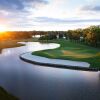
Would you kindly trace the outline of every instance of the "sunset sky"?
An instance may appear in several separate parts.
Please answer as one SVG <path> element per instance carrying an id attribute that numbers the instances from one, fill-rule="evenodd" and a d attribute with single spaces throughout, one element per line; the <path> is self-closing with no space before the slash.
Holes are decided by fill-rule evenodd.
<path id="1" fill-rule="evenodd" d="M 78 28 L 85 27 L 92 25 L 100 25 L 100 0 L 0 0 L 0 29 L 11 30 L 65 30 Z"/>

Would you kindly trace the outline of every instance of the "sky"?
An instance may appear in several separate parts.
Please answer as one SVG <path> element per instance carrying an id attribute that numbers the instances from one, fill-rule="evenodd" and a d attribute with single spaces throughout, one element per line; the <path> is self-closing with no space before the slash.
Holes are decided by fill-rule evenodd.
<path id="1" fill-rule="evenodd" d="M 21 31 L 28 30 L 39 30 L 46 31 L 50 30 L 50 31 L 54 30 L 59 31 L 65 31 L 69 29 L 83 28 L 92 25 L 100 25 L 100 0 L 0 0 L 0 29 L 11 30 L 23 30 Z"/>

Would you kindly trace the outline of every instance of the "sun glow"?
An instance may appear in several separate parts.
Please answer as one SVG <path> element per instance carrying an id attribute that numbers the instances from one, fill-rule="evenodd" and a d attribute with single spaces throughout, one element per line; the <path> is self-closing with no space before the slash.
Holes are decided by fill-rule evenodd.
<path id="1" fill-rule="evenodd" d="M 0 32 L 4 32 L 7 31 L 6 27 L 2 26 L 0 26 Z"/>

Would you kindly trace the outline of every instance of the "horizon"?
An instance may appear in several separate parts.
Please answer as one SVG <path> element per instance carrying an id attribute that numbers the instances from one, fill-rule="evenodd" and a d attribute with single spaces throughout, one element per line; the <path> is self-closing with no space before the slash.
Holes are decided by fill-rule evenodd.
<path id="1" fill-rule="evenodd" d="M 45 32 L 49 32 L 50 31 L 50 32 L 55 31 L 62 31 L 62 32 L 71 30 L 75 30 L 82 29 L 83 30 L 90 27 L 95 26 L 100 26 L 100 25 L 91 25 L 87 26 L 74 28 L 70 28 L 65 30 L 26 30 L 28 29 L 24 30 L 20 29 L 22 30 L 5 30 L 5 29 L 0 31 L 0 33 L 13 32 L 31 32 L 36 31 L 39 32 L 37 31 L 41 32 L 41 31 Z"/>
<path id="2" fill-rule="evenodd" d="M 7 31 L 3 30 L 5 31 L 0 31 L 0 33 L 13 32 L 35 32 L 35 31 L 39 32 L 43 31 L 44 32 L 52 32 L 53 31 L 53 32 L 57 31 L 57 32 L 61 31 L 62 32 L 71 30 L 75 31 L 74 30 L 82 29 L 83 30 L 92 26 L 87 26 L 89 27 L 84 27 L 78 28 L 80 27 L 71 29 L 64 30 L 5 30 Z M 100 26 L 98 25 L 91 25 L 94 26 Z"/>
<path id="3" fill-rule="evenodd" d="M 58 100 L 100 100 L 100 0 L 0 0 L 0 100 Z"/>
<path id="4" fill-rule="evenodd" d="M 59 0 L 59 2 L 56 0 L 6 0 L 0 0 L 0 15 L 1 13 L 0 20 L 0 32 L 7 31 L 34 31 L 32 30 L 39 31 L 64 31 L 72 29 L 83 28 L 90 27 L 88 26 L 95 25 L 100 25 L 100 1 L 98 0 L 81 0 L 83 1 L 77 0 L 76 2 L 73 0 Z"/>

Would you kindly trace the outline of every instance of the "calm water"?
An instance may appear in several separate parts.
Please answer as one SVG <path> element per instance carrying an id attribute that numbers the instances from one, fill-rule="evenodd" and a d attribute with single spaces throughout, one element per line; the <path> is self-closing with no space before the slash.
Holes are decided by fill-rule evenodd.
<path id="1" fill-rule="evenodd" d="M 30 42 L 26 44 L 26 46 L 19 47 L 7 49 L 4 49 L 0 55 L 0 86 L 4 87 L 7 91 L 18 97 L 22 100 L 100 100 L 100 76 L 99 72 L 95 72 L 81 71 L 72 70 L 57 68 L 40 66 L 27 63 L 21 60 L 20 61 L 19 55 L 25 52 L 32 51 L 34 51 L 42 49 L 52 48 L 58 45 L 53 44 L 41 44 L 37 42 L 31 43 L 33 42 Z"/>

